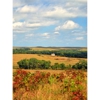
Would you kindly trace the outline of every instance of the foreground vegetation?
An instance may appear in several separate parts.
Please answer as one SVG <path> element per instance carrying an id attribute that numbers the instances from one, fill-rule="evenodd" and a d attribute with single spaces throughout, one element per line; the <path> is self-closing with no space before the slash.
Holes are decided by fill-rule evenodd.
<path id="1" fill-rule="evenodd" d="M 22 69 L 14 71 L 13 76 L 13 100 L 86 100 L 87 98 L 87 89 L 86 85 L 87 79 L 86 72 L 85 72 L 81 70 L 67 70 L 57 74 L 51 74 L 49 71 L 48 73 L 44 72 L 37 71 L 33 73 L 27 72 L 29 71 L 21 70 Z"/>

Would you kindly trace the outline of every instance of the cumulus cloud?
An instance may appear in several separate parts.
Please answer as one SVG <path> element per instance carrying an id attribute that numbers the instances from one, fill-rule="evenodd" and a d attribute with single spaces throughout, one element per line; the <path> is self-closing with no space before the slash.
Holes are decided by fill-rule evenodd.
<path id="1" fill-rule="evenodd" d="M 27 34 L 24 36 L 29 37 L 31 37 L 35 35 L 33 34 Z"/>
<path id="2" fill-rule="evenodd" d="M 53 25 L 59 22 L 57 21 L 52 21 L 54 20 L 50 21 L 46 20 L 47 21 L 39 20 L 37 22 L 35 21 L 31 22 L 31 21 L 26 23 L 26 26 L 29 27 L 34 27 L 47 26 Z"/>
<path id="3" fill-rule="evenodd" d="M 21 28 L 21 31 L 23 31 L 27 29 L 27 30 L 31 29 L 29 30 L 35 29 L 39 29 L 39 27 L 55 25 L 59 25 L 55 30 L 57 31 L 61 29 L 63 30 L 67 29 L 71 29 L 78 28 L 78 27 L 77 23 L 71 22 L 66 22 L 62 25 L 61 26 L 61 21 L 62 19 L 64 23 L 65 20 L 67 20 L 71 18 L 79 17 L 83 16 L 81 17 L 86 17 L 86 0 L 75 0 L 75 2 L 74 2 L 67 0 L 60 0 L 62 1 L 55 0 L 44 0 L 44 2 L 43 2 L 40 0 L 27 0 L 29 1 L 25 0 L 14 0 L 13 3 L 14 1 L 13 7 L 14 7 L 13 11 L 14 9 L 13 17 L 14 15 L 13 26 L 15 32 L 15 29 L 18 33 L 17 29 Z M 48 3 L 45 4 L 45 2 L 46 2 L 48 1 Z M 37 6 L 35 5 L 36 3 L 37 5 Z"/>
<path id="4" fill-rule="evenodd" d="M 40 21 L 38 20 L 39 21 L 27 22 L 13 22 L 13 31 L 19 33 L 17 32 L 22 33 L 26 32 L 25 31 L 37 29 L 40 27 L 54 25 L 54 24 L 59 22 L 55 21 L 47 21 L 45 22 L 41 20 Z"/>
<path id="5" fill-rule="evenodd" d="M 33 24 L 28 23 L 27 22 L 26 27 L 31 27 L 29 28 L 33 27 L 32 28 L 34 27 L 38 27 L 42 25 L 39 23 L 31 23 Z"/>
<path id="6" fill-rule="evenodd" d="M 13 32 L 16 33 L 25 33 L 21 35 L 26 37 L 24 38 L 27 39 L 29 41 L 34 38 L 36 39 L 42 38 L 44 40 L 50 39 L 52 42 L 54 38 L 57 39 L 59 40 L 57 41 L 63 41 L 60 39 L 68 37 L 69 40 L 72 40 L 71 37 L 72 36 L 74 40 L 85 40 L 83 36 L 84 35 L 79 35 L 84 33 L 80 32 L 82 31 L 77 32 L 79 31 L 72 32 L 70 31 L 77 30 L 81 30 L 86 32 L 86 28 L 83 28 L 81 29 L 79 24 L 78 24 L 76 19 L 76 22 L 72 21 L 73 20 L 76 18 L 78 19 L 79 18 L 87 17 L 87 12 L 86 14 L 87 7 L 86 3 L 88 2 L 85 0 L 74 0 L 74 3 L 73 0 L 37 0 L 14 0 L 13 7 Z M 66 32 L 67 33 L 72 33 L 70 34 L 62 34 Z M 59 31 L 62 30 L 64 31 Z M 18 35 L 19 37 L 19 34 Z"/>
<path id="7" fill-rule="evenodd" d="M 55 35 L 59 35 L 61 33 L 58 32 L 54 32 Z"/>
<path id="8" fill-rule="evenodd" d="M 76 40 L 83 40 L 85 38 L 83 37 L 77 37 Z"/>
<path id="9" fill-rule="evenodd" d="M 22 13 L 30 13 L 31 12 L 32 13 L 37 11 L 38 9 L 38 8 L 33 6 L 27 5 L 26 5 L 22 7 L 17 9 L 16 11 Z"/>
<path id="10" fill-rule="evenodd" d="M 53 10 L 49 9 L 49 11 L 44 12 L 43 16 L 46 17 L 54 17 L 58 18 L 69 17 L 76 17 L 76 15 L 74 13 L 70 12 L 69 12 L 65 9 L 64 8 L 55 6 Z"/>
<path id="11" fill-rule="evenodd" d="M 25 4 L 24 1 L 22 4 L 22 0 L 13 0 L 13 7 L 19 7 Z"/>
<path id="12" fill-rule="evenodd" d="M 16 28 L 21 27 L 25 24 L 22 22 L 16 22 L 14 23 L 13 24 L 13 28 Z"/>
<path id="13" fill-rule="evenodd" d="M 72 29 L 79 28 L 80 26 L 76 23 L 70 20 L 67 21 L 61 26 L 56 27 L 55 30 L 59 30 Z"/>
<path id="14" fill-rule="evenodd" d="M 50 34 L 48 33 L 43 33 L 41 36 L 45 38 L 50 38 Z"/>

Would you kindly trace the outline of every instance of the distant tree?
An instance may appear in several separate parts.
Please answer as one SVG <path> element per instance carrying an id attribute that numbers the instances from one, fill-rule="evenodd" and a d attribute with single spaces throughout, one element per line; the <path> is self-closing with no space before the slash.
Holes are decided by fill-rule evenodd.
<path id="1" fill-rule="evenodd" d="M 64 63 L 61 63 L 60 65 L 60 69 L 63 69 L 61 70 L 66 69 L 66 67 Z"/>
<path id="2" fill-rule="evenodd" d="M 83 60 L 80 61 L 71 67 L 74 69 L 87 69 L 87 61 Z"/>

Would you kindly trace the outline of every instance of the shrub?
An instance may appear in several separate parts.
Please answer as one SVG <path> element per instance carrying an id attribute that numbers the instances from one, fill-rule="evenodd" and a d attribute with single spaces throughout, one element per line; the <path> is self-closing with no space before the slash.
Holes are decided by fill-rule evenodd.
<path id="1" fill-rule="evenodd" d="M 79 61 L 81 62 L 75 64 L 75 65 L 72 66 L 73 69 L 87 69 L 87 61 L 83 60 Z"/>

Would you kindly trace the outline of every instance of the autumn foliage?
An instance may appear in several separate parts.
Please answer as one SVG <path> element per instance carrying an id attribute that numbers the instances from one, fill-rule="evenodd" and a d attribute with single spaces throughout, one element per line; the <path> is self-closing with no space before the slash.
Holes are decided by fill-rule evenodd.
<path id="1" fill-rule="evenodd" d="M 87 77 L 85 72 L 80 70 L 68 70 L 61 72 L 63 73 L 56 74 L 52 74 L 49 72 L 44 72 L 36 71 L 35 73 L 27 72 L 24 70 L 23 70 L 19 69 L 21 70 L 16 70 L 13 74 L 13 100 L 85 100 L 87 99 L 86 88 Z"/>

